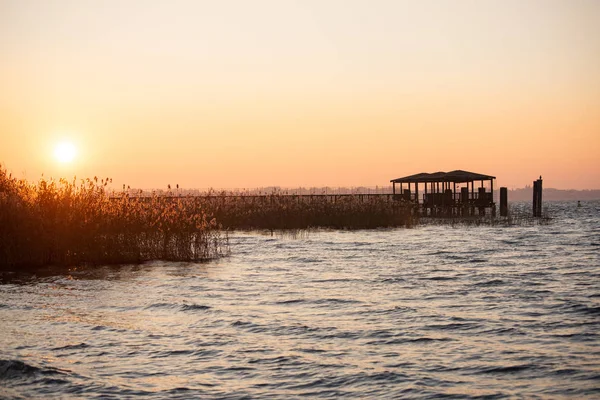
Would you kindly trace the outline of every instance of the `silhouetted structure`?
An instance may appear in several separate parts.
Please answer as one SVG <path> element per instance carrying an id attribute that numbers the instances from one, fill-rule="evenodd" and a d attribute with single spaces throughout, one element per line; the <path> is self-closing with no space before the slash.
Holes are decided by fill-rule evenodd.
<path id="1" fill-rule="evenodd" d="M 500 215 L 504 217 L 508 216 L 508 200 L 507 202 L 508 196 L 508 191 L 506 187 L 501 187 L 500 190 Z"/>
<path id="2" fill-rule="evenodd" d="M 542 178 L 540 175 L 540 178 L 533 182 L 533 217 L 542 217 Z"/>
<path id="3" fill-rule="evenodd" d="M 424 215 L 439 216 L 466 215 L 475 215 L 476 208 L 479 215 L 485 215 L 486 209 L 490 209 L 491 214 L 495 216 L 495 204 L 493 200 L 493 176 L 459 170 L 449 172 L 421 173 L 391 180 L 393 192 L 395 199 L 413 203 L 416 210 Z M 480 186 L 475 191 L 475 182 L 481 182 Z M 484 184 L 489 180 L 489 192 Z M 420 188 L 423 194 L 419 196 Z"/>

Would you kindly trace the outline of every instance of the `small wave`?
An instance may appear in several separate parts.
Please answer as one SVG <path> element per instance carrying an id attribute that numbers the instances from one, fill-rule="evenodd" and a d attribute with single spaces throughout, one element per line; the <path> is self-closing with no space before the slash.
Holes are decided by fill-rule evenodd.
<path id="1" fill-rule="evenodd" d="M 186 393 L 190 391 L 192 389 L 185 387 L 177 387 L 166 391 L 166 393 L 171 394 L 175 394 Z"/>
<path id="2" fill-rule="evenodd" d="M 422 337 L 417 338 L 398 338 L 387 340 L 380 340 L 367 342 L 367 344 L 372 345 L 388 345 L 409 344 L 421 344 L 439 342 L 444 342 L 453 340 L 448 338 L 440 338 Z"/>
<path id="3" fill-rule="evenodd" d="M 92 327 L 91 330 L 94 331 L 100 331 L 108 329 L 107 327 L 99 325 Z"/>
<path id="4" fill-rule="evenodd" d="M 275 302 L 275 304 L 282 305 L 296 304 L 300 303 L 304 303 L 307 302 L 303 299 L 292 299 L 288 300 L 284 300 Z"/>
<path id="5" fill-rule="evenodd" d="M 447 338 L 436 338 L 424 337 L 420 337 L 422 338 L 418 338 L 405 340 L 406 343 L 414 343 L 431 342 L 435 342 L 450 341 L 453 339 Z"/>
<path id="6" fill-rule="evenodd" d="M 398 283 L 407 281 L 403 278 L 397 277 L 393 277 L 395 278 L 386 278 L 381 281 L 381 282 L 386 283 Z"/>
<path id="7" fill-rule="evenodd" d="M 300 363 L 300 357 L 294 356 L 278 356 L 276 357 L 268 358 L 252 359 L 248 361 L 248 364 L 266 364 L 271 365 L 269 364 L 283 365 L 281 364 L 290 365 L 296 365 Z"/>
<path id="8" fill-rule="evenodd" d="M 429 252 L 431 253 L 426 253 L 423 255 L 427 256 L 438 255 L 451 254 L 454 252 L 448 251 L 438 250 L 440 251 Z"/>
<path id="9" fill-rule="evenodd" d="M 9 379 L 20 378 L 26 376 L 30 376 L 41 370 L 39 368 L 31 366 L 21 361 L 17 360 L 0 360 L 0 379 Z"/>
<path id="10" fill-rule="evenodd" d="M 317 258 L 309 257 L 289 257 L 288 260 L 291 261 L 299 262 L 303 264 L 318 263 L 320 263 L 324 261 L 322 260 Z"/>
<path id="11" fill-rule="evenodd" d="M 305 325 L 299 324 L 297 325 L 288 325 L 280 326 L 273 328 L 273 333 L 279 335 L 296 335 L 308 333 L 316 332 L 320 330 L 320 328 L 316 328 Z"/>
<path id="12" fill-rule="evenodd" d="M 357 304 L 362 303 L 362 302 L 358 300 L 348 299 L 330 298 L 326 298 L 324 299 L 320 299 L 313 302 L 316 304 Z"/>
<path id="13" fill-rule="evenodd" d="M 166 303 L 155 303 L 146 307 L 146 309 L 165 309 L 185 311 L 207 310 L 213 308 L 209 306 L 196 304 L 192 303 L 188 304 Z"/>
<path id="14" fill-rule="evenodd" d="M 570 303 L 562 304 L 551 307 L 552 308 L 562 310 L 567 310 L 572 312 L 591 315 L 596 316 L 600 316 L 600 306 L 588 306 L 584 304 L 578 303 Z"/>
<path id="15" fill-rule="evenodd" d="M 495 279 L 491 280 L 474 284 L 474 286 L 497 286 L 506 284 L 506 282 L 500 279 Z"/>
<path id="16" fill-rule="evenodd" d="M 88 344 L 84 343 L 78 343 L 80 344 L 67 345 L 59 347 L 54 348 L 52 349 L 53 351 L 72 350 L 82 349 L 90 347 Z"/>
<path id="17" fill-rule="evenodd" d="M 424 280 L 442 281 L 446 281 L 459 279 L 456 277 L 437 276 L 432 276 L 434 277 L 424 277 L 419 279 Z"/>
<path id="18" fill-rule="evenodd" d="M 0 380 L 5 380 L 20 379 L 35 376 L 39 374 L 45 375 L 50 374 L 64 374 L 66 373 L 57 369 L 48 367 L 46 368 L 41 368 L 33 366 L 19 360 L 0 360 Z"/>
<path id="19" fill-rule="evenodd" d="M 171 309 L 177 307 L 177 305 L 172 303 L 155 303 L 145 307 L 147 309 L 166 308 Z"/>
<path id="20" fill-rule="evenodd" d="M 212 308 L 212 307 L 204 305 L 194 304 L 185 304 L 181 306 L 181 310 L 185 311 L 204 310 L 208 310 Z"/>
<path id="21" fill-rule="evenodd" d="M 595 316 L 599 316 L 600 314 L 600 306 L 594 307 L 592 307 L 582 306 L 578 311 L 588 314 L 594 315 Z"/>
<path id="22" fill-rule="evenodd" d="M 250 322 L 246 321 L 241 321 L 239 320 L 232 323 L 231 326 L 234 327 L 238 328 L 242 328 L 247 331 L 253 333 L 263 333 L 269 330 L 268 327 Z"/>
<path id="23" fill-rule="evenodd" d="M 502 374 L 507 373 L 516 373 L 530 369 L 534 368 L 535 366 L 531 364 L 525 364 L 521 365 L 517 365 L 502 367 L 495 367 L 483 369 L 478 373 L 485 374 L 493 374 L 498 373 Z"/>
<path id="24" fill-rule="evenodd" d="M 596 342 L 599 338 L 598 334 L 592 333 L 574 333 L 570 334 L 557 334 L 551 335 L 552 337 L 563 338 L 574 339 L 578 341 L 589 341 Z"/>
<path id="25" fill-rule="evenodd" d="M 57 378 L 42 378 L 44 379 L 37 380 L 33 383 L 38 384 L 40 384 L 45 386 L 60 385 L 66 385 L 70 383 L 68 380 Z"/>
<path id="26" fill-rule="evenodd" d="M 428 330 L 469 330 L 474 328 L 479 327 L 479 324 L 473 323 L 449 323 L 447 324 L 438 324 L 428 325 L 423 328 L 423 329 Z"/>
<path id="27" fill-rule="evenodd" d="M 175 350 L 163 351 L 155 352 L 150 355 L 150 358 L 164 358 L 180 356 L 185 356 L 190 355 L 194 353 L 194 350 L 188 349 L 184 350 Z"/>
<path id="28" fill-rule="evenodd" d="M 576 369 L 568 368 L 563 368 L 561 369 L 560 369 L 552 371 L 553 374 L 560 376 L 571 375 L 575 375 L 580 373 L 581 371 Z"/>
<path id="29" fill-rule="evenodd" d="M 311 354 L 316 354 L 327 353 L 327 350 L 312 348 L 296 348 L 298 349 L 293 349 L 294 351 Z"/>
<path id="30" fill-rule="evenodd" d="M 512 335 L 525 335 L 525 333 L 513 327 L 502 327 L 500 328 L 496 328 L 485 330 L 479 332 L 480 334 L 497 335 L 511 334 Z"/>
<path id="31" fill-rule="evenodd" d="M 369 333 L 367 337 L 374 338 L 386 339 L 389 338 L 398 336 L 392 331 L 391 331 L 386 329 L 384 330 L 376 330 Z"/>
<path id="32" fill-rule="evenodd" d="M 316 279 L 311 281 L 311 282 L 316 283 L 331 283 L 350 282 L 354 282 L 359 281 L 359 280 L 351 278 L 332 278 L 330 279 Z"/>

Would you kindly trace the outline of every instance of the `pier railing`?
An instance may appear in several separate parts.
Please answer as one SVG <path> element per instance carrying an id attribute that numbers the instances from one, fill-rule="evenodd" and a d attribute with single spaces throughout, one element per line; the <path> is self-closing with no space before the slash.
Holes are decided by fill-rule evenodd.
<path id="1" fill-rule="evenodd" d="M 467 194 L 459 193 L 433 193 L 423 194 L 422 201 L 423 205 L 428 206 L 437 206 L 442 205 L 446 206 L 459 205 L 487 205 L 493 203 L 492 192 L 476 192 Z"/>

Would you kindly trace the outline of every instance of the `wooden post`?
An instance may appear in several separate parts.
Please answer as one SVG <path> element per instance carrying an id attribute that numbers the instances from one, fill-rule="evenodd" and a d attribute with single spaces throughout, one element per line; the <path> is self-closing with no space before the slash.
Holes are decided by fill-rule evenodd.
<path id="1" fill-rule="evenodd" d="M 478 190 L 478 202 L 477 200 L 479 211 L 479 215 L 483 216 L 484 214 L 485 216 L 485 208 L 487 204 L 486 205 L 485 198 L 485 189 L 482 185 Z"/>
<path id="2" fill-rule="evenodd" d="M 475 202 L 474 189 L 474 181 L 471 181 L 471 201 L 470 214 L 473 215 L 475 214 L 475 210 L 474 206 Z"/>
<path id="3" fill-rule="evenodd" d="M 460 200 L 461 204 L 461 214 L 464 216 L 468 214 L 469 196 L 468 188 L 468 184 L 467 182 L 467 187 L 462 187 L 461 190 Z"/>
<path id="4" fill-rule="evenodd" d="M 539 184 L 538 185 L 538 216 L 541 217 L 542 217 L 542 195 L 543 191 L 542 186 L 542 178 L 540 174 L 540 178 L 538 180 Z"/>
<path id="5" fill-rule="evenodd" d="M 500 215 L 504 217 L 508 216 L 507 197 L 507 188 L 505 187 L 501 187 L 500 190 Z"/>
<path id="6" fill-rule="evenodd" d="M 415 202 L 417 205 L 417 207 L 419 203 L 418 186 L 418 182 L 415 182 Z"/>
<path id="7" fill-rule="evenodd" d="M 458 210 L 455 206 L 459 203 L 458 202 L 456 198 L 456 182 L 453 182 L 453 193 L 452 198 L 453 196 L 453 203 L 452 201 L 453 207 L 453 213 L 457 213 L 455 214 L 458 215 Z"/>
<path id="8" fill-rule="evenodd" d="M 424 182 L 424 192 L 423 211 L 423 215 L 427 216 L 427 206 L 429 201 L 428 196 L 427 185 L 428 187 L 427 182 Z"/>
<path id="9" fill-rule="evenodd" d="M 533 188 L 533 217 L 542 217 L 542 178 L 540 175 L 540 178 L 532 183 L 534 184 Z"/>
<path id="10" fill-rule="evenodd" d="M 537 191 L 538 193 L 537 186 L 537 181 L 533 181 L 533 216 L 536 217 L 537 217 Z"/>

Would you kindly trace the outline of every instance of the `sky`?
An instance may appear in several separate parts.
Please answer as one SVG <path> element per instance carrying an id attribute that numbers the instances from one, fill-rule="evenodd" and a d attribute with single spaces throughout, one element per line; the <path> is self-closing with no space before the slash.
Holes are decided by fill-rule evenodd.
<path id="1" fill-rule="evenodd" d="M 417 173 L 461 169 L 497 176 L 496 186 L 525 187 L 542 174 L 545 186 L 566 189 L 600 189 L 600 0 L 436 1 L 370 0 L 135 1 L 43 0 L 0 0 L 0 162 L 16 176 L 35 181 L 42 176 L 111 177 L 116 187 L 125 184 L 139 188 L 166 188 L 167 184 L 190 188 L 224 188 L 352 186 L 387 186 L 390 179 Z M 73 162 L 61 163 L 53 156 L 56 145 L 66 140 L 78 150 Z"/>

